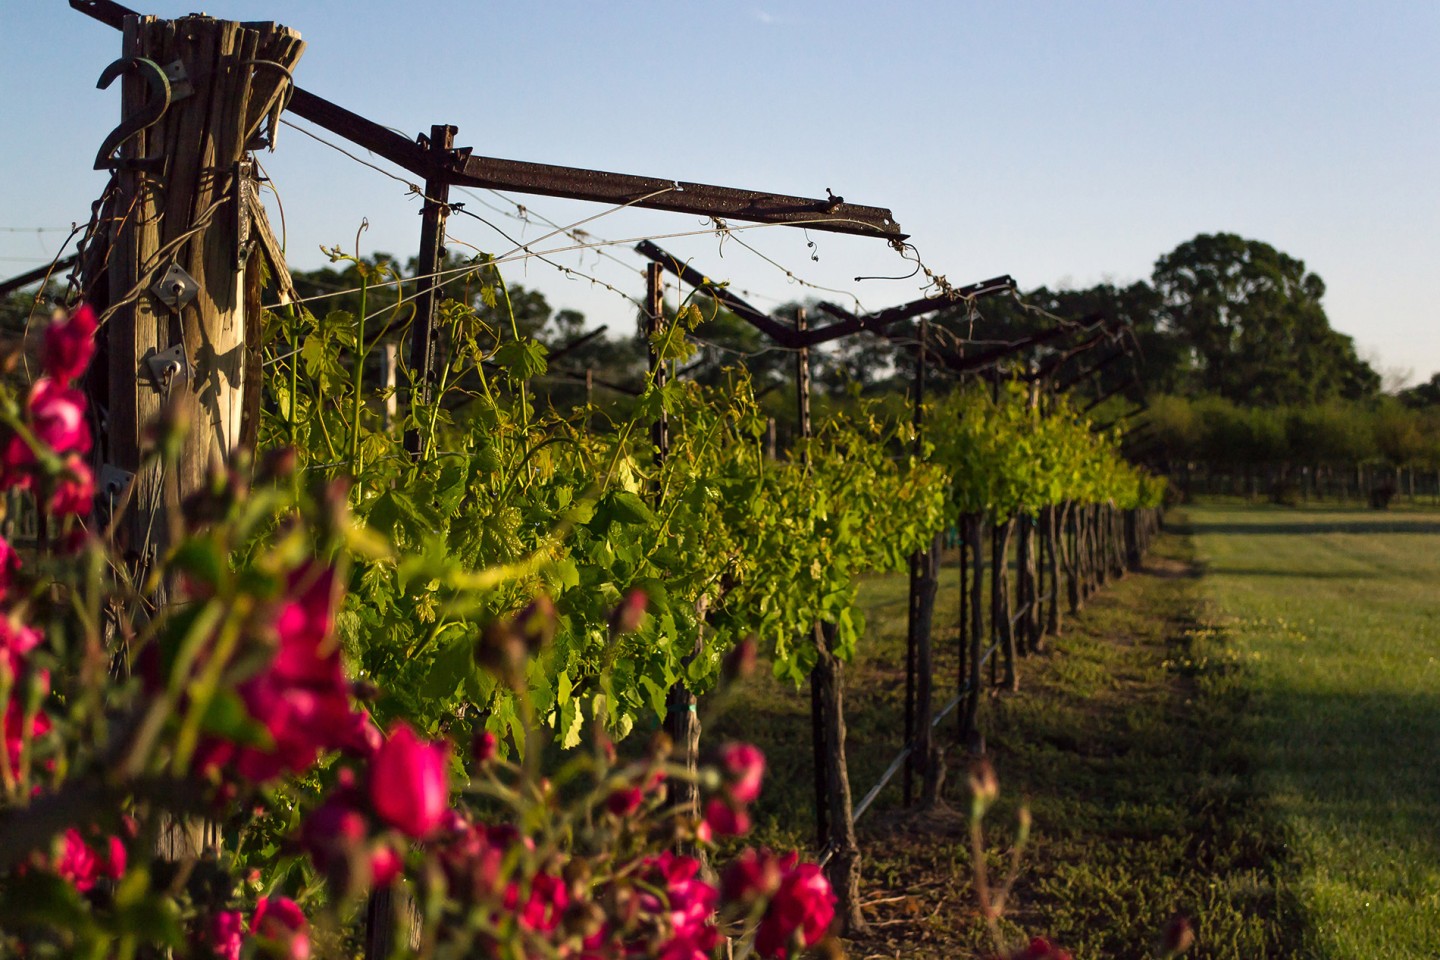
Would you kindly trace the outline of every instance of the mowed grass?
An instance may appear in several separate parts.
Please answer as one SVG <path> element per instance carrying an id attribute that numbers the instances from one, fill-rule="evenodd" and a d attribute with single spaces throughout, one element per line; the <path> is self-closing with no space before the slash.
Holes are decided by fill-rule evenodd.
<path id="1" fill-rule="evenodd" d="M 1175 910 L 1195 918 L 1201 939 L 1191 957 L 1243 959 L 1298 956 L 1304 926 L 1286 896 L 1286 852 L 1268 807 L 1255 792 L 1253 774 L 1259 745 L 1244 734 L 1250 709 L 1238 659 L 1223 632 L 1200 619 L 1201 590 L 1184 536 L 1162 536 L 1145 570 L 1108 585 L 1043 653 L 1022 660 L 1020 693 L 994 692 L 983 705 L 981 721 L 1003 796 L 987 826 L 991 867 L 1002 871 L 1021 801 L 1035 814 L 1032 841 L 1004 924 L 1014 943 L 1037 933 L 1053 937 L 1083 958 L 1151 958 L 1156 933 Z M 967 837 L 966 752 L 957 744 L 953 716 L 939 730 L 948 769 L 942 810 L 903 811 L 898 779 L 859 826 L 865 873 L 864 902 L 873 933 L 848 945 L 852 957 L 975 957 L 994 953 L 976 909 Z M 761 744 L 771 760 L 771 779 L 756 809 L 759 840 L 781 847 L 808 847 L 814 826 L 808 693 L 762 678 L 747 686 L 728 714 L 706 729 L 706 742 L 741 737 Z M 860 593 L 869 624 L 859 657 L 846 671 L 851 773 L 857 802 L 903 743 L 905 576 L 869 579 Z M 936 613 L 937 710 L 955 688 L 956 568 L 946 566 Z"/>
<path id="2" fill-rule="evenodd" d="M 1330 958 L 1419 958 L 1440 956 L 1440 638 L 1440 511 L 1263 507 L 1214 503 L 1186 508 L 1185 515 L 1204 574 L 1200 584 L 1243 666 L 1239 673 L 1252 699 L 1244 735 L 1259 748 L 1257 787 L 1278 819 L 1298 869 L 1293 888 L 1309 927 L 1304 954 Z"/>

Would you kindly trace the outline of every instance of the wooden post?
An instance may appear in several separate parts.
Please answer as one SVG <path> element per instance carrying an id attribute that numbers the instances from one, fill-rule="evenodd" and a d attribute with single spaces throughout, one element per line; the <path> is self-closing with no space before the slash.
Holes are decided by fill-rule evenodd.
<path id="1" fill-rule="evenodd" d="M 164 556 L 181 529 L 180 502 L 203 485 L 212 463 L 225 463 L 254 422 L 259 385 L 246 380 L 258 375 L 261 270 L 254 251 L 265 227 L 258 203 L 252 149 L 264 123 L 281 108 L 304 45 L 297 33 L 275 24 L 229 22 L 198 15 L 172 21 L 130 15 L 123 22 L 122 118 L 132 121 L 163 106 L 156 122 L 119 144 L 119 159 L 101 156 L 96 164 L 114 171 L 100 217 L 109 234 L 89 248 L 79 269 L 86 297 L 102 316 L 101 351 L 89 378 L 92 407 L 105 418 L 94 454 L 108 476 L 115 489 L 101 490 L 102 500 L 115 497 L 125 482 L 133 482 L 133 498 L 124 523 L 113 530 L 117 545 L 133 566 L 138 583 Z M 188 427 L 178 461 L 166 467 L 143 459 L 146 432 L 165 410 Z M 219 842 L 217 825 L 179 820 L 168 826 L 159 853 L 172 858 L 196 855 Z M 167 588 L 146 599 L 156 611 L 167 601 Z M 175 66 L 167 83 L 153 73 L 153 65 Z"/>
<path id="2" fill-rule="evenodd" d="M 681 678 L 671 684 L 666 701 L 665 729 L 672 741 L 676 761 L 686 768 L 691 777 L 684 779 L 672 779 L 668 787 L 670 805 L 695 820 L 699 815 L 699 797 L 694 778 L 698 768 L 699 741 L 701 733 L 696 697 Z M 665 331 L 663 270 L 657 262 L 646 267 L 645 319 L 647 338 L 650 343 L 650 369 L 656 388 L 663 388 L 668 381 L 669 371 L 657 345 L 658 339 Z M 668 415 L 662 408 L 650 428 L 657 469 L 663 466 L 669 452 L 669 432 Z M 695 647 L 682 658 L 682 665 L 688 665 L 700 650 L 700 640 L 697 634 Z"/>
<path id="3" fill-rule="evenodd" d="M 821 675 L 818 670 L 811 672 L 812 769 L 815 795 L 816 847 L 822 850 L 830 843 L 829 794 L 829 765 L 825 718 L 823 714 Z M 810 442 L 812 438 L 811 397 L 811 373 L 808 347 L 801 347 L 796 353 L 796 386 L 797 436 L 802 466 L 808 474 L 811 465 Z M 794 323 L 797 334 L 808 330 L 808 318 L 804 307 L 797 307 Z M 823 640 L 823 635 L 817 626 L 812 635 L 818 644 Z"/>
<path id="4" fill-rule="evenodd" d="M 398 416 L 398 402 L 397 398 L 398 382 L 398 344 L 393 341 L 387 341 L 382 346 L 382 376 L 385 400 L 383 425 L 387 432 L 393 428 Z"/>
<path id="5" fill-rule="evenodd" d="M 930 544 L 910 556 L 910 583 L 907 631 L 905 741 L 911 752 L 904 774 L 904 802 L 909 807 L 913 797 L 912 776 L 918 774 L 922 780 L 925 803 L 932 804 L 938 800 L 939 779 L 930 721 L 933 710 L 933 661 L 931 635 L 935 599 L 938 591 L 938 572 L 941 541 L 938 535 Z M 926 386 L 928 323 L 927 317 L 920 320 L 916 360 L 913 400 L 914 452 L 917 457 L 923 454 L 923 406 Z"/>
<path id="6" fill-rule="evenodd" d="M 1043 514 L 1043 529 L 1042 534 L 1045 546 L 1046 560 L 1044 567 L 1044 579 L 1048 586 L 1049 600 L 1044 631 L 1051 637 L 1059 637 L 1062 629 L 1062 623 L 1060 599 L 1061 593 L 1061 584 L 1059 556 L 1063 548 L 1059 519 L 1060 507 L 1054 503 L 1046 507 Z"/>
<path id="7" fill-rule="evenodd" d="M 991 585 L 992 607 L 992 630 L 994 641 L 1000 644 L 1003 655 L 1004 683 L 1011 690 L 1018 690 L 1018 676 L 1015 659 L 1015 637 L 1011 620 L 1012 612 L 1008 566 L 1011 540 L 1016 521 L 1013 515 L 1001 521 L 997 519 L 992 532 L 992 572 Z"/>
<path id="8" fill-rule="evenodd" d="M 961 699 L 961 708 L 957 710 L 957 741 L 963 745 L 966 733 L 966 712 L 963 706 L 968 672 L 967 658 L 969 629 L 968 596 L 968 561 L 971 533 L 964 516 L 956 519 L 958 539 L 958 600 L 956 693 Z"/>
<path id="9" fill-rule="evenodd" d="M 968 694 L 964 711 L 963 733 L 967 740 L 972 739 L 977 732 L 978 711 L 982 682 L 982 660 L 984 653 L 984 569 L 985 565 L 984 516 L 980 512 L 965 517 L 965 538 L 969 544 L 973 560 L 970 587 L 970 621 Z"/>
<path id="10" fill-rule="evenodd" d="M 440 363 L 439 333 L 435 326 L 435 312 L 443 286 L 443 278 L 437 276 L 445 261 L 445 225 L 448 214 L 449 180 L 436 176 L 426 180 L 423 204 L 420 212 L 422 220 L 416 282 L 416 312 L 412 327 L 409 364 L 412 378 L 410 404 L 412 422 L 417 406 L 439 400 L 433 396 Z M 432 125 L 429 139 L 424 144 L 430 152 L 443 155 L 453 149 L 456 127 L 449 125 Z M 404 437 L 405 450 L 414 458 L 422 453 L 422 438 L 417 423 L 413 422 Z M 435 159 L 437 167 L 444 158 L 438 155 Z"/>

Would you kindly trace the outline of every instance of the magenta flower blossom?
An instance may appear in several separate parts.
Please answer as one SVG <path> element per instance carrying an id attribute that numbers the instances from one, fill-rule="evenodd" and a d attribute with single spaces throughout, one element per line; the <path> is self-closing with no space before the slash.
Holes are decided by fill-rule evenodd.
<path id="1" fill-rule="evenodd" d="M 798 858 L 796 854 L 780 855 L 767 848 L 746 848 L 727 868 L 722 878 L 722 894 L 725 902 L 748 904 L 772 897 L 778 890 L 785 875 L 794 865 Z"/>
<path id="2" fill-rule="evenodd" d="M 14 584 L 16 574 L 21 568 L 20 558 L 10 543 L 0 537 L 0 601 L 5 600 Z"/>
<path id="3" fill-rule="evenodd" d="M 719 797 L 714 797 L 709 800 L 705 808 L 702 824 L 702 840 L 710 842 L 713 837 L 725 837 L 742 836 L 751 830 L 751 821 L 747 812 Z"/>
<path id="4" fill-rule="evenodd" d="M 88 453 L 91 446 L 91 436 L 85 417 L 86 400 L 83 393 L 48 378 L 40 378 L 32 387 L 28 402 L 32 430 L 36 439 L 58 453 Z"/>
<path id="5" fill-rule="evenodd" d="M 55 872 L 82 893 L 87 892 L 93 888 L 102 876 L 117 880 L 124 872 L 127 861 L 126 851 L 122 841 L 114 837 L 106 838 L 103 855 L 87 843 L 78 829 L 70 828 L 64 833 L 61 854 L 55 865 Z"/>
<path id="6" fill-rule="evenodd" d="M 5 709 L 3 719 L 4 753 L 3 760 L 7 765 L 12 776 L 18 779 L 20 774 L 20 763 L 23 743 L 22 732 L 24 725 L 24 710 L 19 699 L 12 697 Z M 44 712 L 37 712 L 30 722 L 30 735 L 33 740 L 51 731 L 51 722 Z"/>
<path id="7" fill-rule="evenodd" d="M 610 620 L 610 628 L 613 634 L 629 634 L 639 629 L 648 606 L 648 597 L 642 589 L 630 590 L 612 613 Z"/>
<path id="8" fill-rule="evenodd" d="M 270 898 L 262 897 L 257 902 L 250 926 L 251 935 L 263 939 L 282 951 L 286 960 L 308 960 L 310 949 L 307 920 L 297 904 L 289 898 Z"/>
<path id="9" fill-rule="evenodd" d="M 381 818 L 410 837 L 419 839 L 429 836 L 440 825 L 449 806 L 448 758 L 450 745 L 444 741 L 431 742 L 420 739 L 406 723 L 396 722 L 371 764 L 369 790 L 372 806 Z"/>
<path id="10" fill-rule="evenodd" d="M 306 565 L 291 576 L 290 595 L 279 607 L 274 624 L 278 644 L 275 657 L 263 672 L 240 685 L 238 691 L 252 717 L 264 725 L 274 743 L 269 749 L 212 741 L 201 753 L 201 768 L 229 767 L 242 778 L 255 782 L 266 782 L 285 773 L 303 772 L 314 764 L 322 752 L 343 748 L 363 757 L 374 749 L 376 732 L 365 713 L 353 708 L 338 645 L 333 636 L 335 606 L 340 598 L 334 570 L 314 563 Z"/>
<path id="11" fill-rule="evenodd" d="M 779 887 L 760 922 L 754 942 L 756 951 L 762 956 L 784 960 L 793 941 L 797 939 L 802 949 L 814 946 L 825 936 L 834 918 L 836 899 L 827 880 L 818 865 L 813 863 L 799 863 L 791 866 L 783 876 Z"/>
<path id="12" fill-rule="evenodd" d="M 218 960 L 240 960 L 245 932 L 243 915 L 238 911 L 228 910 L 219 912 L 212 917 L 208 931 L 208 947 Z"/>
<path id="13" fill-rule="evenodd" d="M 83 304 L 64 321 L 52 324 L 46 329 L 43 350 L 43 366 L 46 374 L 62 384 L 66 384 L 83 374 L 94 352 L 93 338 L 97 325 L 95 313 L 88 304 Z"/>
<path id="14" fill-rule="evenodd" d="M 331 875 L 363 863 L 368 869 L 368 876 L 360 878 L 365 884 L 380 887 L 388 886 L 402 870 L 403 862 L 397 852 L 386 842 L 371 840 L 372 824 L 361 808 L 362 798 L 354 788 L 343 786 L 329 796 L 324 803 L 307 817 L 301 827 L 300 841 L 321 873 Z"/>
<path id="15" fill-rule="evenodd" d="M 89 514 L 95 496 L 94 479 L 91 470 L 79 454 L 71 452 L 65 461 L 65 474 L 60 478 L 50 499 L 48 509 L 51 514 L 58 517 Z"/>
<path id="16" fill-rule="evenodd" d="M 488 730 L 481 730 L 474 737 L 472 741 L 472 756 L 477 765 L 484 766 L 494 759 L 498 752 L 498 739 L 494 733 Z"/>
<path id="17" fill-rule="evenodd" d="M 721 749 L 721 763 L 728 777 L 727 793 L 738 804 L 750 804 L 758 798 L 766 766 L 764 754 L 752 744 L 731 743 Z"/>
<path id="18" fill-rule="evenodd" d="M 647 860 L 646 882 L 664 894 L 663 902 L 655 893 L 644 892 L 639 895 L 640 906 L 647 913 L 664 918 L 663 928 L 669 931 L 669 937 L 659 944 L 658 955 L 663 960 L 706 960 L 718 941 L 718 930 L 713 922 L 719 894 L 716 889 L 698 878 L 700 863 L 694 858 L 678 855 L 668 850 Z"/>
<path id="19" fill-rule="evenodd" d="M 39 644 L 42 638 L 39 632 L 19 619 L 13 611 L 0 613 L 0 670 L 8 669 L 12 681 L 21 674 L 23 663 L 23 658 Z"/>
<path id="20" fill-rule="evenodd" d="M 624 819 L 634 815 L 640 808 L 644 801 L 644 793 L 639 787 L 627 787 L 613 790 L 606 800 L 606 808 L 613 815 L 620 819 Z"/>

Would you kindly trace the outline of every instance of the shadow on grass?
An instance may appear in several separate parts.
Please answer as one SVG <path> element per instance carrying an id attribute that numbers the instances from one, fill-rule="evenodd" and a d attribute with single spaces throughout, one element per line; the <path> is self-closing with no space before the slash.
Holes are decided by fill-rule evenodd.
<path id="1" fill-rule="evenodd" d="M 1337 520 L 1323 520 L 1307 519 L 1303 513 L 1290 519 L 1267 522 L 1192 521 L 1176 526 L 1177 531 L 1190 535 L 1212 534 L 1229 535 L 1280 535 L 1341 534 L 1371 535 L 1376 534 L 1440 534 L 1440 521 L 1424 520 L 1408 521 L 1400 519 L 1388 520 L 1375 519 Z"/>
<path id="2" fill-rule="evenodd" d="M 1254 567 L 1214 566 L 1206 563 L 1203 567 L 1203 574 L 1242 577 L 1261 577 L 1347 581 L 1366 579 L 1388 579 L 1388 576 L 1375 571 L 1364 570 L 1352 571 L 1326 571 L 1281 569 Z"/>
<path id="3" fill-rule="evenodd" d="M 1292 815 L 1307 821 L 1324 835 L 1343 837 L 1344 844 L 1386 851 L 1384 865 L 1357 861 L 1350 865 L 1359 886 L 1387 887 L 1392 894 L 1407 897 L 1433 895 L 1434 864 L 1440 861 L 1440 832 L 1433 814 L 1440 805 L 1440 764 L 1435 763 L 1435 747 L 1440 741 L 1440 694 L 1354 693 L 1305 693 L 1281 689 L 1270 692 L 1258 731 L 1274 758 L 1271 762 Z"/>

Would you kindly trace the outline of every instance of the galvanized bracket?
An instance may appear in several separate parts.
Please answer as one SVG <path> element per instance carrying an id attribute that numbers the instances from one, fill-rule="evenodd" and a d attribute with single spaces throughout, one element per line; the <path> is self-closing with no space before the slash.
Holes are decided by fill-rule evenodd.
<path id="1" fill-rule="evenodd" d="M 172 263 L 162 277 L 152 285 L 151 290 L 159 300 L 178 313 L 193 300 L 200 290 L 199 284 L 177 263 Z"/>
<path id="2" fill-rule="evenodd" d="M 177 59 L 163 66 L 163 70 L 170 83 L 170 100 L 172 104 L 176 101 L 189 97 L 194 93 L 194 88 L 188 77 L 183 60 Z"/>
<path id="3" fill-rule="evenodd" d="M 159 391 L 164 392 L 178 379 L 189 380 L 191 374 L 189 361 L 182 345 L 177 344 L 164 350 L 153 353 L 144 358 L 145 367 L 154 386 Z"/>
<path id="4" fill-rule="evenodd" d="M 107 463 L 102 465 L 99 475 L 98 489 L 101 496 L 109 500 L 117 498 L 127 489 L 134 477 L 133 473 Z"/>
<path id="5" fill-rule="evenodd" d="M 251 158 L 237 161 L 232 182 L 231 198 L 235 213 L 236 267 L 243 270 L 251 253 L 252 221 L 251 205 L 255 202 L 255 182 L 254 178 L 255 164 Z"/>

